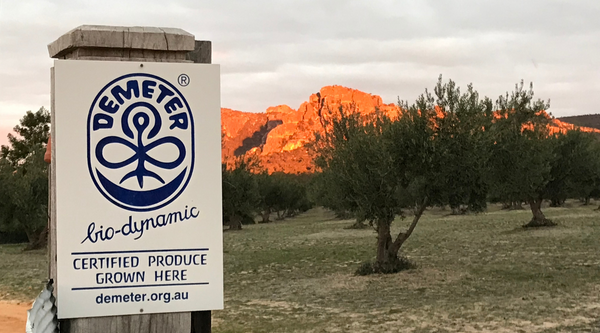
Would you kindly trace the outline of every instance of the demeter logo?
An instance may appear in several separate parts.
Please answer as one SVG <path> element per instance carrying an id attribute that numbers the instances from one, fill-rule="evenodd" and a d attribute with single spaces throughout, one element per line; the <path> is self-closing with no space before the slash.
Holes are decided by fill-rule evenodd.
<path id="1" fill-rule="evenodd" d="M 176 87 L 164 79 L 150 74 L 137 73 L 122 76 L 105 85 L 96 96 L 89 110 L 87 131 L 88 143 L 87 148 L 89 172 L 97 188 L 103 196 L 117 206 L 133 211 L 150 211 L 165 206 L 174 200 L 183 192 L 192 174 L 194 163 L 194 123 L 191 110 L 185 98 Z"/>

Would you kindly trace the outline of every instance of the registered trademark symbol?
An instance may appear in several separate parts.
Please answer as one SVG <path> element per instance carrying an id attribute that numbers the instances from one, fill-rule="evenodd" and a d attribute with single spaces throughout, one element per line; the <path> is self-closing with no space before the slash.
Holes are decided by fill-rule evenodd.
<path id="1" fill-rule="evenodd" d="M 188 75 L 186 74 L 180 74 L 178 78 L 178 82 L 180 85 L 185 87 L 185 86 L 189 85 L 190 81 L 190 79 Z"/>

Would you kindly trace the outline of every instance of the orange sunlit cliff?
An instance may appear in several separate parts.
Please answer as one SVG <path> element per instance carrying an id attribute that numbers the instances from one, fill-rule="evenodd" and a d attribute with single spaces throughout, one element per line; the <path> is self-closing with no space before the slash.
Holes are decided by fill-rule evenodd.
<path id="1" fill-rule="evenodd" d="M 222 156 L 224 161 L 231 161 L 233 157 L 248 153 L 256 155 L 263 167 L 270 172 L 281 171 L 289 173 L 300 173 L 313 172 L 314 168 L 307 144 L 315 140 L 315 133 L 323 133 L 323 120 L 328 120 L 330 110 L 338 110 L 341 105 L 348 112 L 357 112 L 363 115 L 373 114 L 377 109 L 393 118 L 399 116 L 400 110 L 397 104 L 384 104 L 381 97 L 341 86 L 325 86 L 317 93 L 310 96 L 308 101 L 302 103 L 297 110 L 293 109 L 286 105 L 270 107 L 263 113 L 256 113 L 244 112 L 223 108 L 221 113 L 222 119 Z M 575 129 L 574 125 L 554 119 L 550 131 L 554 133 Z M 578 127 L 583 131 L 600 133 L 600 130 L 590 128 Z"/>

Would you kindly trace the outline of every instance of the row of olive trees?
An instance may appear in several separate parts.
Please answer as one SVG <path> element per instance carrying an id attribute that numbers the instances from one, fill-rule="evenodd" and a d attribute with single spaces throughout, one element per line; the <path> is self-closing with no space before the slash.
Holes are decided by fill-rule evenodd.
<path id="1" fill-rule="evenodd" d="M 14 130 L 19 136 L 8 134 L 9 145 L 0 147 L 0 238 L 20 239 L 23 234 L 29 242 L 28 249 L 44 247 L 46 243 L 48 214 L 47 216 L 48 189 L 47 165 L 44 161 L 45 147 L 49 134 L 50 113 L 42 107 L 36 112 L 28 111 Z"/>
<path id="2" fill-rule="evenodd" d="M 427 91 L 411 105 L 401 101 L 401 114 L 396 120 L 378 113 L 366 120 L 355 113 L 346 114 L 342 109 L 326 126 L 332 130 L 317 143 L 319 154 L 317 164 L 322 171 L 318 176 L 321 191 L 317 203 L 339 212 L 351 212 L 360 220 L 368 221 L 377 231 L 377 248 L 376 261 L 368 268 L 374 272 L 395 272 L 402 268 L 404 262 L 399 256 L 400 249 L 413 232 L 426 208 L 435 205 L 452 207 L 454 211 L 466 210 L 479 211 L 485 209 L 487 200 L 493 197 L 502 202 L 528 202 L 533 216 L 527 226 L 542 226 L 554 224 L 542 214 L 541 204 L 544 199 L 564 198 L 575 194 L 583 196 L 596 185 L 589 185 L 600 179 L 600 148 L 596 139 L 587 134 L 576 131 L 551 135 L 548 124 L 551 120 L 543 111 L 548 109 L 549 103 L 534 99 L 533 90 L 517 85 L 514 93 L 501 96 L 494 104 L 488 97 L 481 98 L 470 84 L 464 93 L 453 82 L 443 83 L 441 76 L 432 94 Z M 391 234 L 391 224 L 398 217 L 413 216 L 407 228 L 396 235 Z"/>
<path id="3" fill-rule="evenodd" d="M 232 165 L 222 164 L 223 221 L 233 230 L 241 230 L 244 223 L 254 223 L 255 216 L 260 216 L 260 222 L 266 223 L 271 221 L 271 217 L 274 213 L 279 221 L 309 209 L 312 205 L 307 196 L 307 185 L 310 177 L 280 173 L 269 174 L 265 171 L 258 170 L 258 163 L 242 155 Z"/>

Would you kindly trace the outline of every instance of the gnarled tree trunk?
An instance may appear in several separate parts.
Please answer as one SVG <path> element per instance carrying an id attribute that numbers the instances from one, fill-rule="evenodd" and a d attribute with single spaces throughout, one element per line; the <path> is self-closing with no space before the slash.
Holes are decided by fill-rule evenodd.
<path id="1" fill-rule="evenodd" d="M 386 273 L 396 272 L 402 269 L 398 266 L 401 262 L 398 256 L 398 253 L 405 241 L 410 237 L 422 215 L 428 203 L 428 199 L 426 197 L 415 211 L 413 220 L 406 232 L 402 232 L 398 234 L 395 240 L 392 240 L 391 231 L 391 223 L 393 222 L 394 216 L 383 218 L 376 220 L 378 237 L 377 238 L 377 255 L 375 264 L 373 268 L 375 272 Z"/>
<path id="2" fill-rule="evenodd" d="M 44 248 L 46 247 L 47 243 L 48 228 L 44 226 L 44 228 L 38 231 L 34 232 L 26 232 L 27 238 L 28 236 L 29 243 L 25 249 L 26 250 L 32 250 Z"/>
<path id="3" fill-rule="evenodd" d="M 394 242 L 392 241 L 391 232 L 391 225 L 393 218 L 385 218 L 377 220 L 377 248 L 376 265 L 382 268 L 392 265 L 396 264 L 398 257 L 398 253 L 399 247 L 395 248 Z"/>
<path id="4" fill-rule="evenodd" d="M 523 227 L 534 227 L 551 226 L 555 226 L 556 224 L 550 220 L 546 218 L 541 209 L 541 207 L 543 200 L 540 198 L 536 199 L 532 199 L 528 201 L 530 208 L 532 212 L 533 216 L 532 220 Z"/>
<path id="5" fill-rule="evenodd" d="M 452 211 L 451 215 L 463 215 L 467 213 L 468 209 L 462 206 L 463 205 L 458 205 L 456 206 L 451 206 Z"/>
<path id="6" fill-rule="evenodd" d="M 242 218 L 236 214 L 232 214 L 230 217 L 229 222 L 229 230 L 242 230 Z"/>
<path id="7" fill-rule="evenodd" d="M 461 215 L 461 211 L 460 206 L 454 206 L 452 207 L 451 208 L 452 212 L 451 215 Z"/>
<path id="8" fill-rule="evenodd" d="M 261 223 L 266 223 L 270 222 L 270 219 L 271 209 L 266 209 L 265 211 L 261 212 L 261 215 L 262 219 Z"/>
<path id="9" fill-rule="evenodd" d="M 564 199 L 560 198 L 551 198 L 550 208 L 551 207 L 562 207 L 565 201 Z"/>

